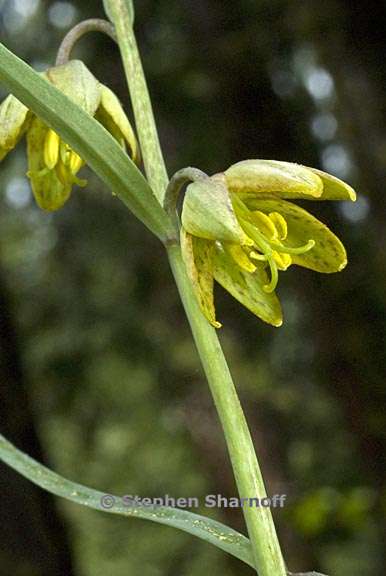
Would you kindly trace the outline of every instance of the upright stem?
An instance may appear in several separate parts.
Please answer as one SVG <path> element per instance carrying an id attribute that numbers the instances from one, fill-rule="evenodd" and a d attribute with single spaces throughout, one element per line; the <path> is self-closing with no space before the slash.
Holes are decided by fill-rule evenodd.
<path id="1" fill-rule="evenodd" d="M 142 155 L 148 180 L 157 198 L 162 205 L 164 195 L 168 182 L 168 177 L 160 145 L 150 98 L 142 66 L 126 0 L 109 0 L 109 11 L 113 20 L 129 88 Z"/>
<path id="2" fill-rule="evenodd" d="M 201 360 L 222 425 L 240 497 L 245 498 L 264 498 L 266 494 L 264 484 L 245 417 L 242 410 L 232 378 L 215 331 L 209 324 L 202 314 L 192 290 L 182 259 L 179 245 L 175 242 L 167 247 L 169 260 L 192 331 Z M 167 176 L 145 80 L 132 28 L 131 19 L 125 0 L 109 0 L 109 11 L 115 25 L 118 39 L 130 90 L 137 128 L 149 182 L 160 200 L 163 198 L 167 184 Z M 286 576 L 286 571 L 270 509 L 265 507 L 247 507 L 243 508 L 256 568 L 260 576 Z"/>
<path id="3" fill-rule="evenodd" d="M 194 338 L 224 432 L 240 498 L 264 498 L 266 494 L 263 478 L 259 467 L 249 429 L 225 358 L 216 333 L 202 314 L 192 290 L 186 273 L 179 246 L 170 246 L 168 250 L 169 260 L 192 331 Z M 255 561 L 256 568 L 260 576 L 285 576 L 286 571 L 270 509 L 265 507 L 258 508 L 246 506 L 243 510 Z"/>

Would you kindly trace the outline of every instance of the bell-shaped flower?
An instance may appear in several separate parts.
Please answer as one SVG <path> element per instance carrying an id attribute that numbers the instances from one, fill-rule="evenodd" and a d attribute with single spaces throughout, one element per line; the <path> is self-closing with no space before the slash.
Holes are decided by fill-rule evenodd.
<path id="1" fill-rule="evenodd" d="M 10 150 L 14 148 L 23 135 L 26 134 L 28 159 L 28 174 L 36 201 L 42 209 L 50 211 L 59 209 L 70 196 L 73 185 L 85 186 L 87 182 L 78 178 L 77 173 L 84 164 L 82 158 L 63 141 L 56 132 L 47 126 L 44 122 L 11 94 L 0 104 L 0 161 L 4 158 Z M 135 135 L 118 99 L 112 91 L 98 81 L 80 60 L 72 60 L 65 64 L 48 69 L 43 76 L 90 115 L 95 117 L 129 153 L 134 161 L 139 161 L 139 151 Z"/>
<path id="2" fill-rule="evenodd" d="M 288 200 L 355 200 L 356 196 L 353 188 L 337 178 L 319 170 L 281 161 L 259 160 L 247 160 L 233 165 L 223 173 L 191 183 L 187 188 L 182 210 L 181 245 L 184 261 L 195 293 L 203 313 L 215 328 L 222 326 L 216 319 L 213 294 L 215 280 L 234 296 L 237 300 L 261 319 L 275 326 L 282 325 L 282 313 L 280 303 L 275 293 L 279 273 L 294 264 L 324 273 L 340 272 L 348 262 L 344 246 L 329 228 L 305 210 Z"/>

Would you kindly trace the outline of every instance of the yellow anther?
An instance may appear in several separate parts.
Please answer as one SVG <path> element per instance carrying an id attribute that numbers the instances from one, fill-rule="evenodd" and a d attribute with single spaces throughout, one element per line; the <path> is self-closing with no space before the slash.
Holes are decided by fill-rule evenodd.
<path id="1" fill-rule="evenodd" d="M 281 270 L 285 270 L 291 265 L 292 261 L 292 260 L 291 256 L 287 253 L 279 253 L 275 251 L 273 253 L 273 257 L 280 271 Z"/>
<path id="2" fill-rule="evenodd" d="M 243 246 L 252 247 L 254 245 L 254 241 L 249 237 L 246 235 L 243 242 Z"/>
<path id="3" fill-rule="evenodd" d="M 272 212 L 268 214 L 271 221 L 272 221 L 277 231 L 280 240 L 285 240 L 287 236 L 288 232 L 287 222 L 286 221 L 284 217 L 278 212 Z"/>
<path id="4" fill-rule="evenodd" d="M 71 150 L 70 154 L 70 158 L 69 165 L 71 171 L 74 175 L 79 171 L 82 166 L 83 162 L 82 158 L 75 152 Z"/>
<path id="5" fill-rule="evenodd" d="M 274 224 L 270 217 L 264 213 L 260 211 L 253 211 L 251 213 L 253 224 L 258 227 L 261 233 L 270 240 L 278 238 L 278 233 Z"/>
<path id="6" fill-rule="evenodd" d="M 235 244 L 223 244 L 225 249 L 237 264 L 240 268 L 248 272 L 252 273 L 256 270 L 256 266 L 251 262 L 248 256 L 240 246 Z"/>
<path id="7" fill-rule="evenodd" d="M 58 161 L 59 155 L 59 149 L 60 139 L 57 133 L 50 129 L 49 129 L 45 137 L 44 146 L 44 162 L 47 168 L 51 170 L 55 167 Z"/>
<path id="8" fill-rule="evenodd" d="M 65 166 L 68 166 L 70 161 L 71 148 L 65 142 L 61 141 L 60 144 L 60 158 L 62 162 Z"/>

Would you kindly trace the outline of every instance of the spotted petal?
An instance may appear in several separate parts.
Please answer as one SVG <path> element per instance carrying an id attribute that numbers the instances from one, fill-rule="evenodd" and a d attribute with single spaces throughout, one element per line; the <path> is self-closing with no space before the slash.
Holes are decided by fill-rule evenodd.
<path id="1" fill-rule="evenodd" d="M 28 108 L 12 95 L 10 95 L 0 104 L 0 161 L 4 158 L 10 150 L 14 148 L 24 133 L 29 123 L 30 115 Z"/>
<path id="2" fill-rule="evenodd" d="M 235 193 L 243 197 L 270 197 L 294 199 L 297 198 L 314 198 L 318 199 L 322 196 L 323 186 L 321 178 L 309 168 L 293 163 L 271 160 L 246 160 L 233 165 L 224 172 L 230 192 Z"/>
<path id="3" fill-rule="evenodd" d="M 275 293 L 268 293 L 263 290 L 263 286 L 269 283 L 268 276 L 262 263 L 257 263 L 257 267 L 254 273 L 247 272 L 241 269 L 230 256 L 220 247 L 216 246 L 216 252 L 214 260 L 214 276 L 216 281 L 220 284 L 236 299 L 253 313 L 264 321 L 274 326 L 279 327 L 282 323 L 282 313 L 280 303 Z"/>
<path id="4" fill-rule="evenodd" d="M 137 164 L 140 162 L 140 154 L 138 144 L 133 129 L 117 97 L 108 87 L 101 85 L 101 99 L 99 107 L 96 114 L 96 118 L 116 139 L 122 145 L 128 144 L 130 155 Z"/>
<path id="5" fill-rule="evenodd" d="M 277 212 L 281 214 L 287 222 L 288 232 L 287 237 L 283 243 L 285 248 L 286 246 L 294 248 L 305 244 L 311 239 L 315 241 L 314 247 L 307 252 L 300 254 L 291 254 L 292 263 L 323 273 L 331 273 L 340 271 L 347 265 L 347 257 L 345 249 L 340 240 L 330 231 L 328 227 L 305 210 L 294 204 L 283 200 L 263 199 L 265 200 L 252 200 L 248 201 L 248 207 L 252 210 L 258 210 L 266 213 Z"/>
<path id="6" fill-rule="evenodd" d="M 320 170 L 313 168 L 309 168 L 313 172 L 320 177 L 323 183 L 323 190 L 322 194 L 318 200 L 347 200 L 356 201 L 356 194 L 352 187 L 343 181 L 339 179 L 334 176 Z"/>
<path id="7" fill-rule="evenodd" d="M 59 209 L 67 200 L 71 192 L 71 181 L 60 180 L 55 169 L 49 170 L 44 161 L 44 146 L 48 128 L 40 119 L 34 118 L 27 133 L 28 161 L 29 170 L 28 175 L 30 179 L 33 193 L 37 203 L 42 209 L 50 211 Z"/>
<path id="8" fill-rule="evenodd" d="M 194 291 L 203 314 L 214 327 L 218 328 L 222 325 L 216 321 L 213 292 L 214 287 L 213 268 L 214 243 L 210 241 L 192 236 L 182 226 L 181 231 L 181 246 L 182 256 Z"/>

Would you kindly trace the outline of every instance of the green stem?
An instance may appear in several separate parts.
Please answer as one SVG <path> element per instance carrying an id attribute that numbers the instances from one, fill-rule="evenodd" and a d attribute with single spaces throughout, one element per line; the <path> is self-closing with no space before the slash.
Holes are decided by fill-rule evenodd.
<path id="1" fill-rule="evenodd" d="M 192 331 L 203 366 L 223 428 L 240 497 L 245 498 L 264 498 L 266 494 L 264 484 L 247 424 L 224 356 L 215 331 L 201 313 L 186 273 L 179 246 L 175 241 L 167 246 L 169 260 Z M 160 201 L 163 197 L 167 186 L 167 176 L 146 84 L 132 27 L 131 16 L 125 0 L 108 0 L 109 13 L 114 23 L 128 82 L 143 156 L 149 182 Z M 244 507 L 243 510 L 250 539 L 256 569 L 260 576 L 287 576 L 270 508 Z"/>
<path id="2" fill-rule="evenodd" d="M 142 155 L 149 183 L 161 205 L 168 182 L 168 177 L 161 150 L 150 98 L 132 25 L 131 17 L 126 0 L 108 0 L 109 12 L 114 24 L 129 88 Z"/>
<path id="3" fill-rule="evenodd" d="M 193 334 L 194 338 L 223 429 L 239 493 L 240 498 L 263 498 L 267 495 L 246 420 L 228 367 L 215 330 L 204 317 L 197 303 L 186 273 L 179 246 L 169 246 L 168 251 L 169 259 L 179 291 Z M 246 506 L 243 510 L 257 570 L 260 576 L 286 576 L 286 571 L 270 509 L 265 507 L 257 508 Z"/>

